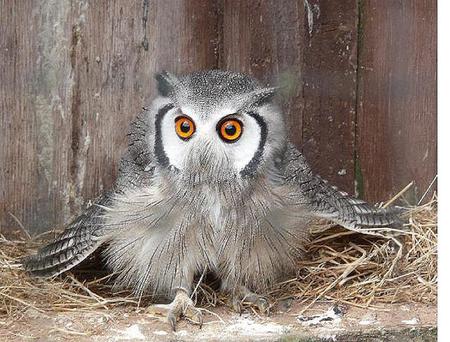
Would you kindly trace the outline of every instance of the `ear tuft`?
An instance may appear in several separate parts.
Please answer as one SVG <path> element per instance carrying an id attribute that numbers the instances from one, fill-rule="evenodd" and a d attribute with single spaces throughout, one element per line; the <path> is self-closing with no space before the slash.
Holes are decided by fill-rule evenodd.
<path id="1" fill-rule="evenodd" d="M 157 87 L 158 91 L 161 96 L 168 97 L 174 93 L 174 89 L 178 81 L 176 77 L 172 74 L 166 71 L 163 71 L 160 73 L 155 74 L 155 78 L 157 82 Z"/>
<path id="2" fill-rule="evenodd" d="M 250 100 L 248 101 L 247 105 L 254 107 L 258 107 L 271 103 L 274 97 L 277 93 L 278 89 L 277 87 L 272 87 L 270 88 L 266 88 L 258 90 L 252 92 L 250 96 Z"/>

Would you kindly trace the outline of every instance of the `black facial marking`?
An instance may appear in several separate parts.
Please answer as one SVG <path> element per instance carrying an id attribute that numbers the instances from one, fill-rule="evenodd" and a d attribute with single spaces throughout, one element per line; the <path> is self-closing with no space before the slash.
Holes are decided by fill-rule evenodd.
<path id="1" fill-rule="evenodd" d="M 170 109 L 174 108 L 174 104 L 168 104 L 159 109 L 156 115 L 155 122 L 155 136 L 154 151 L 156 158 L 160 165 L 167 167 L 170 163 L 162 145 L 161 128 L 161 124 L 163 119 L 165 115 Z"/>
<path id="2" fill-rule="evenodd" d="M 253 157 L 250 161 L 240 173 L 242 177 L 249 177 L 254 175 L 263 155 L 264 148 L 267 138 L 267 124 L 261 116 L 255 112 L 248 112 L 248 116 L 249 115 L 255 119 L 261 130 L 261 136 L 257 150 Z"/>

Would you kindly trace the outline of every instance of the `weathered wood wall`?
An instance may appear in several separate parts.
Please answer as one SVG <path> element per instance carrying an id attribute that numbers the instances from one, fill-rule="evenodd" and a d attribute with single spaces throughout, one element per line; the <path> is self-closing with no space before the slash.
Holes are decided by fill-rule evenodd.
<path id="1" fill-rule="evenodd" d="M 222 68 L 250 73 L 266 83 L 282 83 L 288 85 L 282 105 L 285 110 L 292 140 L 302 149 L 316 171 L 346 191 L 354 193 L 356 188 L 366 198 L 373 201 L 384 200 L 414 179 L 419 197 L 436 175 L 436 2 L 427 0 L 388 0 L 384 1 L 266 0 L 251 1 L 215 0 L 72 1 L 50 0 L 30 1 L 0 0 L 0 233 L 14 232 L 22 225 L 31 235 L 62 226 L 81 211 L 84 205 L 113 183 L 119 158 L 127 144 L 125 134 L 129 122 L 155 94 L 153 73 L 164 68 L 178 74 L 208 68 Z"/>
<path id="2" fill-rule="evenodd" d="M 361 7 L 361 29 L 360 44 L 357 122 L 357 141 L 356 150 L 359 160 L 360 171 L 363 181 L 364 197 L 370 200 L 379 200 L 401 186 L 412 180 L 416 182 L 415 193 L 410 193 L 410 202 L 419 199 L 433 180 L 437 172 L 437 155 L 436 151 L 437 141 L 436 63 L 437 29 L 437 4 L 434 0 L 386 1 L 387 5 L 382 5 L 376 0 L 365 0 Z"/>

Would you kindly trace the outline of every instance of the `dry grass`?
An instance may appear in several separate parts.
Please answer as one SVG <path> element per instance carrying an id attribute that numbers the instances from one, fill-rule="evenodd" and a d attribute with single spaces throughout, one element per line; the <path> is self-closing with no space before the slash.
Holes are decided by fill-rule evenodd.
<path id="1" fill-rule="evenodd" d="M 433 304 L 437 303 L 437 201 L 434 197 L 429 203 L 410 209 L 406 215 L 409 223 L 404 232 L 390 237 L 391 230 L 370 235 L 353 232 L 337 227 L 317 233 L 309 248 L 308 254 L 311 259 L 300 262 L 297 278 L 285 281 L 272 294 L 278 298 L 284 294 L 292 295 L 306 303 L 305 310 L 320 297 L 337 302 L 366 307 L 370 305 L 375 309 L 379 303 L 391 303 L 412 302 Z"/>
<path id="2" fill-rule="evenodd" d="M 308 258 L 298 263 L 298 277 L 280 283 L 269 295 L 275 302 L 291 296 L 305 302 L 304 311 L 316 301 L 326 299 L 341 303 L 382 309 L 381 303 L 415 302 L 436 303 L 437 297 L 437 200 L 434 196 L 430 203 L 410 209 L 407 214 L 409 221 L 408 226 L 404 233 L 393 236 L 392 232 L 372 232 L 365 234 L 346 230 L 339 227 L 330 227 L 325 224 L 314 227 L 313 240 L 309 247 Z M 90 280 L 80 281 L 83 277 L 68 275 L 47 280 L 32 278 L 25 274 L 19 261 L 21 257 L 28 254 L 43 242 L 35 241 L 9 241 L 0 236 L 0 326 L 19 318 L 30 308 L 38 312 L 50 311 L 54 312 L 75 310 L 80 311 L 106 310 L 119 305 L 135 308 L 138 304 L 136 299 L 126 293 L 113 293 L 108 278 L 97 275 L 97 279 L 91 275 Z M 202 284 L 195 289 L 200 302 L 205 307 L 226 301 L 224 296 L 218 294 L 206 284 Z"/>

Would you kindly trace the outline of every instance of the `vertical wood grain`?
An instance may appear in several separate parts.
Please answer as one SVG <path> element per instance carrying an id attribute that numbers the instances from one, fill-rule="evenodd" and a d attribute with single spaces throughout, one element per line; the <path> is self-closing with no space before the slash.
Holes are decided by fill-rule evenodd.
<path id="1" fill-rule="evenodd" d="M 51 224 L 62 222 L 69 214 L 67 208 L 68 197 L 67 184 L 70 147 L 70 132 L 71 120 L 70 101 L 73 81 L 69 58 L 70 38 L 70 27 L 66 21 L 70 8 L 69 3 L 55 0 L 43 1 L 9 1 L 5 0 L 0 2 L 0 197 L 0 232 L 18 230 L 21 224 L 29 231 L 39 232 L 49 228 Z"/>
<path id="2" fill-rule="evenodd" d="M 321 176 L 348 193 L 354 193 L 354 168 L 356 97 L 357 47 L 357 33 L 358 13 L 357 2 L 353 0 L 329 1 L 310 0 L 305 2 L 307 11 L 305 21 L 308 28 L 304 38 L 305 42 L 302 77 L 304 106 L 303 115 L 303 140 L 305 156 L 312 166 Z"/>
<path id="3" fill-rule="evenodd" d="M 224 1 L 223 50 L 222 67 L 251 74 L 267 83 L 279 83 L 286 87 L 285 98 L 282 102 L 292 141 L 303 151 L 314 170 L 344 190 L 353 193 L 354 185 L 354 121 L 356 101 L 356 62 L 357 40 L 357 2 L 348 0 L 336 2 L 326 1 L 230 1 Z"/>
<path id="4" fill-rule="evenodd" d="M 381 7 L 378 1 L 363 1 L 361 22 L 362 26 L 359 72 L 358 123 L 358 153 L 365 198 L 374 201 L 385 200 L 400 190 L 411 181 L 416 181 L 416 199 L 420 198 L 436 174 L 436 1 L 413 0 L 409 1 L 388 1 Z"/>

